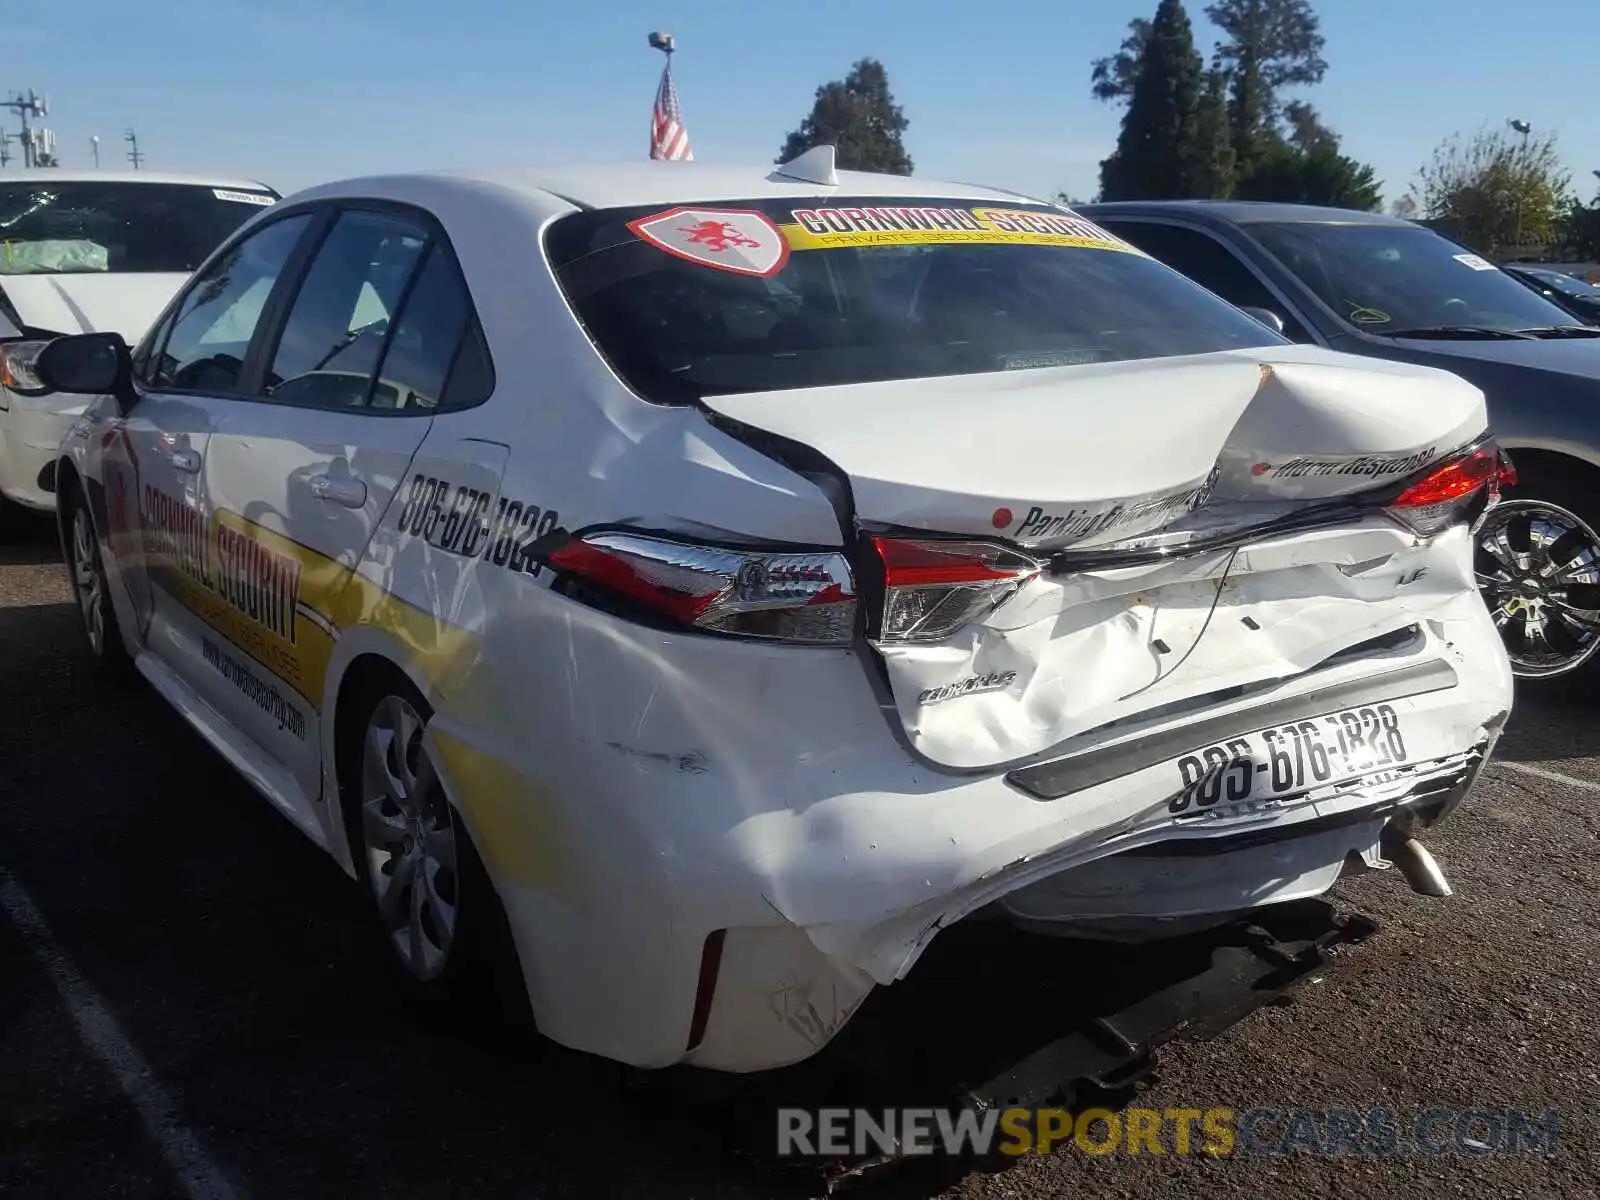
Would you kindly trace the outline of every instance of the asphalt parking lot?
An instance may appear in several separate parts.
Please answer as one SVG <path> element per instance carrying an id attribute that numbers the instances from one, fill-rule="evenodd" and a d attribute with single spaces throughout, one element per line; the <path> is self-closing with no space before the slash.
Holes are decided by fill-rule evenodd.
<path id="1" fill-rule="evenodd" d="M 426 1025 L 388 987 L 353 884 L 250 790 L 142 685 L 119 688 L 91 677 L 79 652 L 80 631 L 47 524 L 21 524 L 0 537 L 0 1164 L 0 1194 L 57 1197 L 644 1197 L 661 1200 L 814 1195 L 815 1179 L 772 1161 L 749 1099 L 707 1099 L 691 1080 L 629 1072 L 475 1029 Z M 1567 1198 L 1600 1195 L 1600 950 L 1600 707 L 1522 705 L 1475 800 L 1429 843 L 1457 891 L 1443 901 L 1413 897 L 1393 871 L 1342 883 L 1337 902 L 1380 923 L 1380 932 L 1312 975 L 1286 1004 L 1264 1008 L 1211 1041 L 1168 1046 L 1144 1107 L 1395 1110 L 1403 1118 L 1434 1108 L 1560 1112 L 1560 1154 L 1325 1156 L 1088 1155 L 1072 1147 L 993 1168 L 895 1171 L 857 1186 L 862 1196 L 1071 1197 L 1480 1195 Z M 884 1020 L 851 1043 L 938 1067 L 951 1047 L 982 1047 L 1081 986 L 1082 964 L 1065 945 L 1018 937 L 979 946 L 951 937 L 901 988 L 918 990 L 916 1020 Z M 849 1083 L 854 1058 L 833 1075 Z"/>

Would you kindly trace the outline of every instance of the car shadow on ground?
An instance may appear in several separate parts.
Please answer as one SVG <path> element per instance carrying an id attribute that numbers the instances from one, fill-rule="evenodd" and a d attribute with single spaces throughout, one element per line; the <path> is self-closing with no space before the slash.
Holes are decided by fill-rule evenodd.
<path id="1" fill-rule="evenodd" d="M 61 551 L 56 525 L 50 515 L 23 510 L 0 499 L 0 565 L 34 565 L 60 561 Z"/>

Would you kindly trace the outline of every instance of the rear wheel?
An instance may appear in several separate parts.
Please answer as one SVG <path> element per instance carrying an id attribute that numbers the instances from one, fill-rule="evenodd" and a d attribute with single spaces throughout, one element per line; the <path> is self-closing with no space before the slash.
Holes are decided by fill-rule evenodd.
<path id="1" fill-rule="evenodd" d="M 1480 590 L 1502 637 L 1519 685 L 1534 694 L 1595 690 L 1600 681 L 1600 510 L 1594 489 L 1577 480 L 1542 473 L 1520 480 L 1515 489 L 1488 513 L 1476 532 L 1475 569 Z"/>
<path id="2" fill-rule="evenodd" d="M 359 700 L 360 719 L 341 748 L 340 778 L 345 800 L 345 816 L 357 872 L 373 906 L 386 957 L 401 986 L 426 1011 L 499 1015 L 505 1025 L 528 1025 L 527 998 L 504 910 L 467 830 L 445 794 L 422 734 L 432 711 L 417 690 L 395 670 L 383 670 L 370 676 Z"/>

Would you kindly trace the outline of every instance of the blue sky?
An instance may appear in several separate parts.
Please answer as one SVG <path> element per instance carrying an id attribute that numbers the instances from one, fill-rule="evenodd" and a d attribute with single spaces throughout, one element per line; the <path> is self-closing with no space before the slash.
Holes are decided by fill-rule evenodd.
<path id="1" fill-rule="evenodd" d="M 382 171 L 643 158 L 660 57 L 645 44 L 648 31 L 666 27 L 679 39 L 674 73 L 696 157 L 702 161 L 767 163 L 808 109 L 817 84 L 843 75 L 858 56 L 879 57 L 911 122 L 906 138 L 919 175 L 989 183 L 1035 193 L 1094 194 L 1098 162 L 1113 146 L 1119 115 L 1088 97 L 1089 63 L 1119 44 L 1129 17 L 1153 13 L 1156 0 L 1009 0 L 1001 4 L 954 0 L 825 0 L 780 4 L 764 0 L 532 0 L 272 0 L 12 0 L 5 21 L 2 88 L 45 91 L 64 166 L 90 165 L 90 135 L 99 134 L 103 166 L 125 166 L 123 129 L 135 127 L 150 168 L 227 170 L 261 178 L 285 192 L 331 177 Z M 1517 116 L 1560 134 L 1560 148 L 1585 199 L 1593 195 L 1600 161 L 1600 8 L 1590 0 L 1528 0 L 1512 9 L 1430 0 L 1321 0 L 1329 75 L 1306 93 L 1354 154 L 1376 165 L 1387 201 L 1404 192 L 1433 147 L 1448 134 Z M 1189 8 L 1207 52 L 1214 37 L 1195 2 Z"/>

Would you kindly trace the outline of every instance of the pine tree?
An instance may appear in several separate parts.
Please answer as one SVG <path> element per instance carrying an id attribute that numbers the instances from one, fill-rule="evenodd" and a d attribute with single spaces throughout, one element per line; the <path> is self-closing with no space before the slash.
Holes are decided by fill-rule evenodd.
<path id="1" fill-rule="evenodd" d="M 813 109 L 796 130 L 789 133 L 776 162 L 785 163 L 817 145 L 835 145 L 838 168 L 910 176 L 914 165 L 901 139 L 909 123 L 891 94 L 884 66 L 876 59 L 864 58 L 855 63 L 844 81 L 831 81 L 816 89 Z"/>
<path id="2" fill-rule="evenodd" d="M 1161 0 L 1143 43 L 1137 64 L 1123 71 L 1132 84 L 1116 150 L 1101 166 L 1101 198 L 1105 200 L 1148 198 L 1187 198 L 1212 196 L 1225 167 L 1215 136 L 1219 126 L 1207 106 L 1208 89 L 1201 56 L 1195 48 L 1192 26 L 1180 0 Z M 1214 135 L 1209 145 L 1205 142 L 1204 130 Z"/>
<path id="3" fill-rule="evenodd" d="M 1279 93 L 1284 87 L 1320 84 L 1328 67 L 1321 55 L 1325 43 L 1318 18 L 1308 0 L 1217 0 L 1206 8 L 1206 15 L 1226 36 L 1217 48 L 1217 65 L 1227 73 L 1229 84 L 1228 115 L 1235 160 L 1241 176 L 1248 175 L 1256 161 L 1278 144 Z"/>

